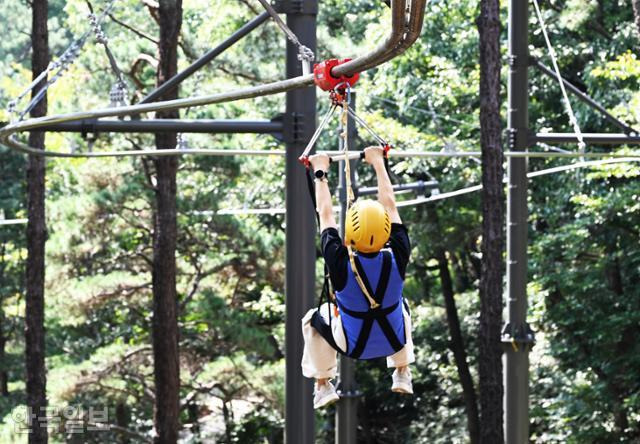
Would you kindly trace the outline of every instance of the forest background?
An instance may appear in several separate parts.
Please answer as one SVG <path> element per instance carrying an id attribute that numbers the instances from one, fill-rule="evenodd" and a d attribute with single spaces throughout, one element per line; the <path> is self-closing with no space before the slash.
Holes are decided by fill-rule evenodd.
<path id="1" fill-rule="evenodd" d="M 617 164 L 530 180 L 529 207 L 529 320 L 538 340 L 531 354 L 531 441 L 539 443 L 579 443 L 640 442 L 640 198 L 639 167 L 634 164 Z M 284 207 L 284 163 L 280 158 L 182 157 L 178 169 L 177 289 L 179 298 L 181 439 L 185 442 L 282 443 L 284 400 L 284 217 L 280 215 L 234 216 L 215 214 L 220 209 Z M 131 159 L 47 160 L 46 340 L 47 394 L 51 406 L 109 407 L 109 419 L 119 428 L 82 435 L 82 442 L 150 442 L 154 423 L 151 265 L 155 171 L 151 161 Z M 401 210 L 414 243 L 405 292 L 412 309 L 417 357 L 414 374 L 415 398 L 400 397 L 387 390 L 390 380 L 383 362 L 359 363 L 356 376 L 364 395 L 360 404 L 359 437 L 363 443 L 447 443 L 468 441 L 469 395 L 463 392 L 452 341 L 450 302 L 454 300 L 470 371 L 477 388 L 481 218 L 479 192 Z M 362 75 L 358 88 L 358 112 L 400 149 L 479 151 L 478 1 L 430 1 L 421 38 L 404 55 Z M 631 0 L 566 0 L 541 3 L 564 76 L 629 124 L 640 128 L 640 23 Z M 0 226 L 0 442 L 27 442 L 13 427 L 25 403 L 23 332 L 26 242 L 24 226 Z M 224 91 L 284 78 L 285 38 L 269 21 L 181 86 L 180 96 Z M 153 2 L 118 1 L 103 27 L 127 81 L 128 101 L 137 102 L 156 85 L 158 23 L 153 17 Z M 371 49 L 386 32 L 389 11 L 382 2 L 329 0 L 320 3 L 317 59 L 353 55 Z M 217 0 L 212 8 L 210 2 L 184 1 L 178 66 L 182 69 L 260 11 L 258 1 Z M 91 38 L 79 58 L 49 91 L 49 115 L 107 106 L 114 77 L 102 47 Z M 0 15 L 4 36 L 0 42 L 0 121 L 9 121 L 6 105 L 31 81 L 30 7 L 26 1 L 5 0 Z M 409 160 L 391 162 L 396 182 L 436 178 L 446 192 L 480 182 L 479 159 Z M 536 131 L 571 131 L 556 83 L 530 70 L 530 123 Z M 7 219 L 26 217 L 26 158 L 0 147 L 0 215 Z M 60 54 L 73 38 L 90 28 L 86 1 L 49 1 L 49 42 L 52 55 Z M 284 111 L 284 95 L 180 111 L 185 118 L 269 119 Z M 252 135 L 188 135 L 189 147 L 244 149 L 282 148 L 273 137 Z M 90 143 L 93 150 L 153 147 L 153 136 L 102 134 Z M 572 101 L 582 131 L 618 131 L 582 104 Z M 79 135 L 48 133 L 47 148 L 64 151 L 90 149 Z M 334 417 L 332 409 L 316 414 L 318 442 L 333 442 Z M 531 16 L 531 53 L 551 65 L 536 20 Z M 338 135 L 334 126 L 319 142 L 319 149 L 335 149 Z M 530 171 L 566 164 L 567 160 L 530 160 Z M 51 430 L 50 442 L 76 442 L 77 435 Z M 369 170 L 358 168 L 360 183 L 372 184 Z M 506 64 L 503 59 L 503 100 L 506 96 Z M 506 25 L 502 31 L 503 56 L 506 52 Z M 319 94 L 320 112 L 328 105 Z M 361 133 L 360 148 L 370 141 Z M 98 12 L 106 3 L 93 2 Z"/>

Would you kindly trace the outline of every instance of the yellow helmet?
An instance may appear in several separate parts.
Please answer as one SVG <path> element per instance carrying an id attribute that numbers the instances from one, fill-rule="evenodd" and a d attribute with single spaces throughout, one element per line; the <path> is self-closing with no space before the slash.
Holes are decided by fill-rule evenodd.
<path id="1" fill-rule="evenodd" d="M 345 228 L 345 244 L 353 246 L 358 252 L 370 253 L 379 251 L 389 239 L 391 226 L 389 215 L 383 206 L 378 201 L 368 200 L 359 200 L 347 212 Z"/>

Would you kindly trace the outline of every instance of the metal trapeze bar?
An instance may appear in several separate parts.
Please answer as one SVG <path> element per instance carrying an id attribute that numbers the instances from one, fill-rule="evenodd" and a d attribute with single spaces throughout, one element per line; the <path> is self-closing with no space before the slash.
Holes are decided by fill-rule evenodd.
<path id="1" fill-rule="evenodd" d="M 562 81 L 567 89 L 583 102 L 603 115 L 607 120 L 621 129 L 626 135 L 638 135 L 638 131 L 633 128 L 611 114 L 601 105 L 570 82 L 563 78 Z M 540 71 L 540 72 L 554 80 L 557 80 L 556 75 L 551 69 L 546 66 L 535 57 L 530 57 L 531 64 Z"/>
<path id="2" fill-rule="evenodd" d="M 419 181 L 405 184 L 401 184 L 393 185 L 394 194 L 395 193 L 406 191 L 415 191 L 423 193 L 427 190 L 431 190 L 438 189 L 439 184 L 438 181 L 432 180 L 434 181 Z M 356 190 L 356 196 L 363 196 L 374 195 L 378 193 L 378 187 L 362 187 Z"/>
<path id="3" fill-rule="evenodd" d="M 270 18 L 269 12 L 264 12 L 245 24 L 220 44 L 203 55 L 188 67 L 168 80 L 160 86 L 147 95 L 140 103 L 151 103 L 161 98 L 164 94 L 172 89 L 201 68 L 210 62 L 240 40 Z"/>
<path id="4" fill-rule="evenodd" d="M 145 133 L 177 132 L 184 133 L 254 133 L 275 134 L 283 132 L 283 125 L 281 121 L 273 121 L 265 120 L 255 121 L 198 119 L 194 120 L 176 119 L 132 120 L 108 120 L 84 119 L 79 121 L 57 123 L 30 130 L 31 131 L 70 132 L 79 132 L 85 134 L 91 134 L 108 132 Z"/>
<path id="5" fill-rule="evenodd" d="M 640 144 L 640 136 L 634 136 L 623 134 L 593 133 L 583 133 L 583 138 L 586 144 L 623 144 L 636 145 Z M 578 139 L 576 133 L 537 133 L 531 137 L 530 146 L 538 142 L 549 143 L 577 143 Z"/>

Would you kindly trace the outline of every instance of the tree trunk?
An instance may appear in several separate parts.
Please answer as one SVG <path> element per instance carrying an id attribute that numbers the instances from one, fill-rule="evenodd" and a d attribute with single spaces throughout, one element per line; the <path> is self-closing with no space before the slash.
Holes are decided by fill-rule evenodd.
<path id="1" fill-rule="evenodd" d="M 442 295 L 445 303 L 447 320 L 450 337 L 450 347 L 453 353 L 456 366 L 463 392 L 466 412 L 470 444 L 479 444 L 480 430 L 477 397 L 468 363 L 464 340 L 462 334 L 455 300 L 452 280 L 449 268 L 449 262 L 446 256 L 445 250 L 440 244 L 435 247 L 435 256 L 438 264 Z M 435 227 L 439 227 L 439 219 L 435 209 L 430 207 L 427 210 L 428 217 Z"/>
<path id="2" fill-rule="evenodd" d="M 481 418 L 481 442 L 489 444 L 503 443 L 503 398 L 501 350 L 501 340 L 503 277 L 504 223 L 503 158 L 501 134 L 500 101 L 500 74 L 501 70 L 499 0 L 481 0 L 481 11 L 478 20 L 480 55 L 480 114 L 482 161 L 482 207 L 483 211 L 482 266 L 480 285 L 481 310 L 479 332 L 479 379 Z"/>
<path id="3" fill-rule="evenodd" d="M 156 204 L 154 219 L 153 248 L 153 341 L 156 400 L 154 418 L 156 434 L 155 442 L 165 444 L 176 443 L 178 438 L 179 424 L 179 391 L 180 387 L 177 312 L 176 271 L 176 262 L 175 257 L 177 233 L 176 204 L 176 176 L 178 164 L 177 157 L 154 158 L 157 181 L 155 192 Z M 182 1 L 160 0 L 159 5 L 159 21 L 160 31 L 157 85 L 160 85 L 177 73 L 177 45 L 182 19 Z M 173 149 L 176 145 L 176 133 L 156 134 L 156 149 Z M 180 114 L 176 111 L 156 113 L 158 118 L 178 118 Z M 177 88 L 163 95 L 162 100 L 178 98 Z"/>
<path id="4" fill-rule="evenodd" d="M 3 330 L 4 326 L 3 325 L 4 318 L 0 313 L 0 396 L 5 397 L 9 396 L 8 385 L 8 373 L 6 367 L 6 357 L 5 353 L 6 339 Z"/>
<path id="5" fill-rule="evenodd" d="M 470 442 L 472 444 L 479 443 L 480 431 L 477 398 L 471 374 L 469 369 L 464 341 L 461 331 L 459 318 L 455 301 L 448 261 L 445 252 L 442 248 L 438 248 L 436 252 L 436 258 L 438 262 L 442 292 L 446 309 L 447 321 L 451 340 L 450 346 L 453 353 L 464 396 Z"/>
<path id="6" fill-rule="evenodd" d="M 28 209 L 26 282 L 25 334 L 26 386 L 27 404 L 34 414 L 29 419 L 30 426 L 29 443 L 47 443 L 45 408 L 47 404 L 46 391 L 44 312 L 45 245 L 46 237 L 45 210 L 45 157 L 30 155 L 28 160 L 27 177 Z M 48 11 L 48 0 L 32 0 L 32 77 L 36 77 L 45 70 L 49 62 L 48 33 L 47 19 Z M 28 141 L 32 147 L 44 148 L 45 132 L 31 132 Z M 46 94 L 43 99 L 31 112 L 32 117 L 46 116 L 47 108 Z M 45 79 L 32 91 L 32 97 L 45 85 Z"/>
<path id="7" fill-rule="evenodd" d="M 638 34 L 640 34 L 640 0 L 632 0 L 633 9 L 634 13 L 634 19 L 637 29 Z"/>
<path id="8" fill-rule="evenodd" d="M 0 396 L 6 397 L 9 395 L 8 388 L 8 376 L 5 347 L 8 339 L 5 333 L 5 316 L 2 305 L 3 300 L 0 295 Z M 3 242 L 0 251 L 0 283 L 4 281 L 4 276 L 5 264 L 4 260 L 5 254 L 5 243 Z"/>

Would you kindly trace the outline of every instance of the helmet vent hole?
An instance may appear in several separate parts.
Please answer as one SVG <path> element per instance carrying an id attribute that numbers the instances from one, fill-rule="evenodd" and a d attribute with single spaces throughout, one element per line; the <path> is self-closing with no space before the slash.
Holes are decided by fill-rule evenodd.
<path id="1" fill-rule="evenodd" d="M 370 239 L 370 246 L 372 246 L 374 241 L 374 236 L 372 235 Z"/>
<path id="2" fill-rule="evenodd" d="M 355 241 L 354 240 L 350 240 L 351 245 L 355 245 Z"/>

